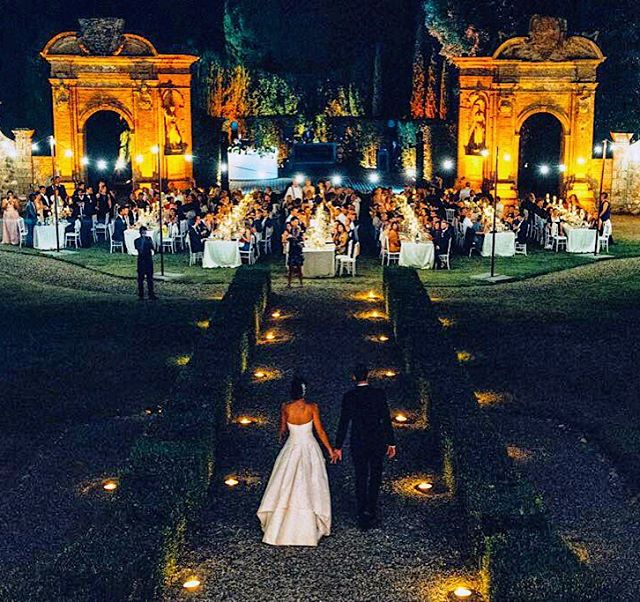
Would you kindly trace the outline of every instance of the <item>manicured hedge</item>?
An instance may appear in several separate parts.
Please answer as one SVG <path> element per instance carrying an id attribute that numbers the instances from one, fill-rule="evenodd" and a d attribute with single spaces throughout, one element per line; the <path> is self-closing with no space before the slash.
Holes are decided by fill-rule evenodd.
<path id="1" fill-rule="evenodd" d="M 460 501 L 467 517 L 469 529 L 478 559 L 483 560 L 494 601 L 506 602 L 514 599 L 508 589 L 515 583 L 545 582 L 547 600 L 563 600 L 561 592 L 572 584 L 587 584 L 584 568 L 550 530 L 541 499 L 530 484 L 522 478 L 506 454 L 506 447 L 486 414 L 479 407 L 466 371 L 460 366 L 455 353 L 440 324 L 433 306 L 415 270 L 389 267 L 384 270 L 383 283 L 387 308 L 408 377 L 428 390 L 427 421 L 435 432 L 442 452 L 442 474 L 447 485 Z M 545 563 L 540 560 L 549 557 L 562 558 L 563 562 Z"/>
<path id="2" fill-rule="evenodd" d="M 188 524 L 199 512 L 206 500 L 214 468 L 217 431 L 232 415 L 236 379 L 247 369 L 250 354 L 257 339 L 270 292 L 270 273 L 267 267 L 240 268 L 215 312 L 209 328 L 199 341 L 191 359 L 178 376 L 172 399 L 133 447 L 127 467 L 119 477 L 120 486 L 91 530 L 49 563 L 36 567 L 29 584 L 12 579 L 13 586 L 6 594 L 20 600 L 155 600 L 174 572 Z"/>

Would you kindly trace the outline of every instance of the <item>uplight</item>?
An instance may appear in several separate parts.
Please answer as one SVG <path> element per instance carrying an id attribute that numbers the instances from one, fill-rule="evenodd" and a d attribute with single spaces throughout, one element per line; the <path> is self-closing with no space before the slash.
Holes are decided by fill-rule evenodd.
<path id="1" fill-rule="evenodd" d="M 425 481 L 424 481 L 417 484 L 416 487 L 417 490 L 422 493 L 426 493 L 430 491 L 433 487 L 433 484 L 429 482 Z"/>
<path id="2" fill-rule="evenodd" d="M 403 424 L 407 423 L 409 419 L 408 416 L 402 413 L 399 413 L 394 416 L 394 420 L 396 423 Z"/>
<path id="3" fill-rule="evenodd" d="M 191 590 L 195 589 L 199 587 L 201 583 L 199 579 L 193 577 L 183 583 L 183 588 L 190 590 Z"/>
<path id="4" fill-rule="evenodd" d="M 562 164 L 561 163 L 558 167 L 559 172 L 563 173 L 566 172 L 567 168 L 566 165 Z"/>
<path id="5" fill-rule="evenodd" d="M 239 484 L 239 480 L 233 477 L 228 477 L 224 482 L 224 484 L 231 488 L 235 487 Z"/>
<path id="6" fill-rule="evenodd" d="M 187 154 L 185 155 L 184 156 L 184 160 L 189 163 L 193 162 L 193 155 L 191 154 Z"/>
<path id="7" fill-rule="evenodd" d="M 389 337 L 386 335 L 380 335 L 378 338 L 379 341 L 384 343 L 385 342 L 389 341 Z"/>
<path id="8" fill-rule="evenodd" d="M 282 315 L 280 311 L 278 309 L 271 314 L 273 318 L 277 319 L 281 317 Z"/>
<path id="9" fill-rule="evenodd" d="M 480 155 L 484 157 L 488 157 L 490 153 L 488 149 L 484 148 L 486 149 L 482 149 L 482 152 L 481 150 Z"/>
<path id="10" fill-rule="evenodd" d="M 391 370 L 389 370 L 385 372 L 385 376 L 389 378 L 392 378 L 396 376 L 396 372 Z"/>
<path id="11" fill-rule="evenodd" d="M 275 333 L 271 332 L 268 332 L 266 335 L 266 340 L 270 341 L 274 341 L 276 337 Z"/>
<path id="12" fill-rule="evenodd" d="M 252 418 L 248 417 L 244 416 L 246 417 L 241 417 L 238 421 L 239 424 L 243 426 L 248 426 L 254 423 L 254 421 Z"/>
<path id="13" fill-rule="evenodd" d="M 259 379 L 265 378 L 267 376 L 266 372 L 259 370 L 255 372 L 254 371 L 254 376 Z"/>
<path id="14" fill-rule="evenodd" d="M 368 298 L 371 300 L 375 300 L 377 297 L 376 293 L 372 290 L 368 292 Z"/>
<path id="15" fill-rule="evenodd" d="M 117 489 L 118 485 L 116 481 L 114 480 L 109 480 L 104 482 L 102 486 L 104 490 L 109 491 L 113 491 Z"/>
<path id="16" fill-rule="evenodd" d="M 380 313 L 377 311 L 375 310 L 371 312 L 370 317 L 374 319 L 377 319 L 381 317 Z"/>
<path id="17" fill-rule="evenodd" d="M 453 591 L 454 596 L 455 596 L 460 599 L 464 599 L 469 598 L 473 595 L 473 591 L 466 587 L 462 586 L 460 586 Z"/>
<path id="18" fill-rule="evenodd" d="M 510 162 L 512 157 L 510 153 L 504 153 L 503 158 L 504 161 L 506 162 Z"/>

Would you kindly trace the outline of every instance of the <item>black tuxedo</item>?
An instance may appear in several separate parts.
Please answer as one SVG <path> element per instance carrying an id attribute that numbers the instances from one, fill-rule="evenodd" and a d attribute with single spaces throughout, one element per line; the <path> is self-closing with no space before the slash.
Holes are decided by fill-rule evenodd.
<path id="1" fill-rule="evenodd" d="M 50 200 L 54 197 L 57 187 L 57 193 L 59 198 L 65 203 L 66 203 L 68 196 L 64 185 L 60 184 L 55 187 L 51 185 L 47 187 L 45 193 L 48 199 Z"/>
<path id="2" fill-rule="evenodd" d="M 86 248 L 91 246 L 93 241 L 93 235 L 92 231 L 93 223 L 94 208 L 90 198 L 88 195 L 83 195 L 78 197 L 76 202 L 74 203 L 72 211 L 72 225 L 78 218 L 81 223 L 80 237 L 82 246 Z"/>
<path id="3" fill-rule="evenodd" d="M 385 393 L 382 389 L 375 388 L 368 385 L 358 386 L 346 393 L 343 399 L 340 419 L 336 439 L 336 449 L 342 449 L 349 427 L 351 425 L 351 435 L 350 444 L 355 472 L 357 506 L 359 517 L 366 515 L 375 516 L 379 491 L 382 479 L 383 459 L 388 446 L 394 446 L 394 434 Z"/>
<path id="4" fill-rule="evenodd" d="M 116 219 L 114 222 L 113 231 L 113 241 L 120 242 L 124 243 L 124 233 L 128 228 L 129 225 L 126 218 L 120 215 Z"/>
<path id="5" fill-rule="evenodd" d="M 145 235 L 138 238 L 134 241 L 135 248 L 138 253 L 137 262 L 137 270 L 138 292 L 140 298 L 144 298 L 144 280 L 147 279 L 147 285 L 150 299 L 154 297 L 153 268 L 153 242 L 151 238 Z"/>

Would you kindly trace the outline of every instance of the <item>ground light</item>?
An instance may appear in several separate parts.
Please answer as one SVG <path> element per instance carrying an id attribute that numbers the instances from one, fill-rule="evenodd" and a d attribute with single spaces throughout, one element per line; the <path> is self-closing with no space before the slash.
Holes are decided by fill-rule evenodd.
<path id="1" fill-rule="evenodd" d="M 379 342 L 384 343 L 389 341 L 389 337 L 386 335 L 380 335 L 378 338 Z"/>
<path id="2" fill-rule="evenodd" d="M 254 376 L 259 379 L 265 378 L 267 375 L 267 373 L 261 370 L 258 370 L 254 372 Z"/>
<path id="3" fill-rule="evenodd" d="M 454 601 L 463 600 L 469 602 L 480 602 L 481 598 L 479 594 L 474 590 L 466 586 L 459 586 L 448 594 L 448 600 Z"/>
<path id="4" fill-rule="evenodd" d="M 117 489 L 118 485 L 117 481 L 113 479 L 109 479 L 104 482 L 102 486 L 105 491 L 109 491 L 109 492 L 113 491 Z"/>
<path id="5" fill-rule="evenodd" d="M 199 579 L 195 577 L 192 577 L 183 583 L 183 588 L 187 589 L 188 590 L 193 590 L 197 588 L 201 585 L 201 583 Z"/>
<path id="6" fill-rule="evenodd" d="M 425 494 L 429 492 L 433 488 L 433 484 L 429 482 L 425 481 L 422 481 L 415 486 L 415 489 L 419 492 Z"/>
<path id="7" fill-rule="evenodd" d="M 395 414 L 393 417 L 394 422 L 395 422 L 399 424 L 407 424 L 409 421 L 409 417 L 405 414 L 400 412 L 400 413 Z"/>
<path id="8" fill-rule="evenodd" d="M 274 332 L 268 332 L 265 337 L 267 341 L 274 341 L 276 338 L 276 336 Z"/>
<path id="9" fill-rule="evenodd" d="M 277 319 L 281 317 L 282 315 L 280 311 L 279 310 L 275 310 L 271 315 L 273 318 Z"/>
<path id="10" fill-rule="evenodd" d="M 384 374 L 386 377 L 391 378 L 395 377 L 397 374 L 395 371 L 391 370 L 387 370 Z"/>
<path id="11" fill-rule="evenodd" d="M 242 425 L 243 426 L 247 426 L 251 425 L 255 423 L 255 419 L 245 416 L 242 417 L 238 419 L 238 424 Z"/>
<path id="12" fill-rule="evenodd" d="M 228 477 L 224 482 L 224 484 L 231 488 L 233 488 L 239 485 L 240 481 L 234 477 Z"/>

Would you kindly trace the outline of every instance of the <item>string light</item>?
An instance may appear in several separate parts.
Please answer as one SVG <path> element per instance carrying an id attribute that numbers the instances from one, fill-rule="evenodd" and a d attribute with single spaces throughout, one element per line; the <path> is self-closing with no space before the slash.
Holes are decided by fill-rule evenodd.
<path id="1" fill-rule="evenodd" d="M 373 184 L 377 184 L 380 180 L 380 177 L 378 173 L 374 172 L 374 173 L 369 174 L 368 178 L 369 182 Z"/>
<path id="2" fill-rule="evenodd" d="M 444 159 L 442 163 L 442 168 L 447 171 L 451 171 L 454 167 L 454 163 L 452 159 Z"/>
<path id="3" fill-rule="evenodd" d="M 96 164 L 98 169 L 102 171 L 106 169 L 107 169 L 107 163 L 105 160 L 101 159 L 99 159 Z"/>

